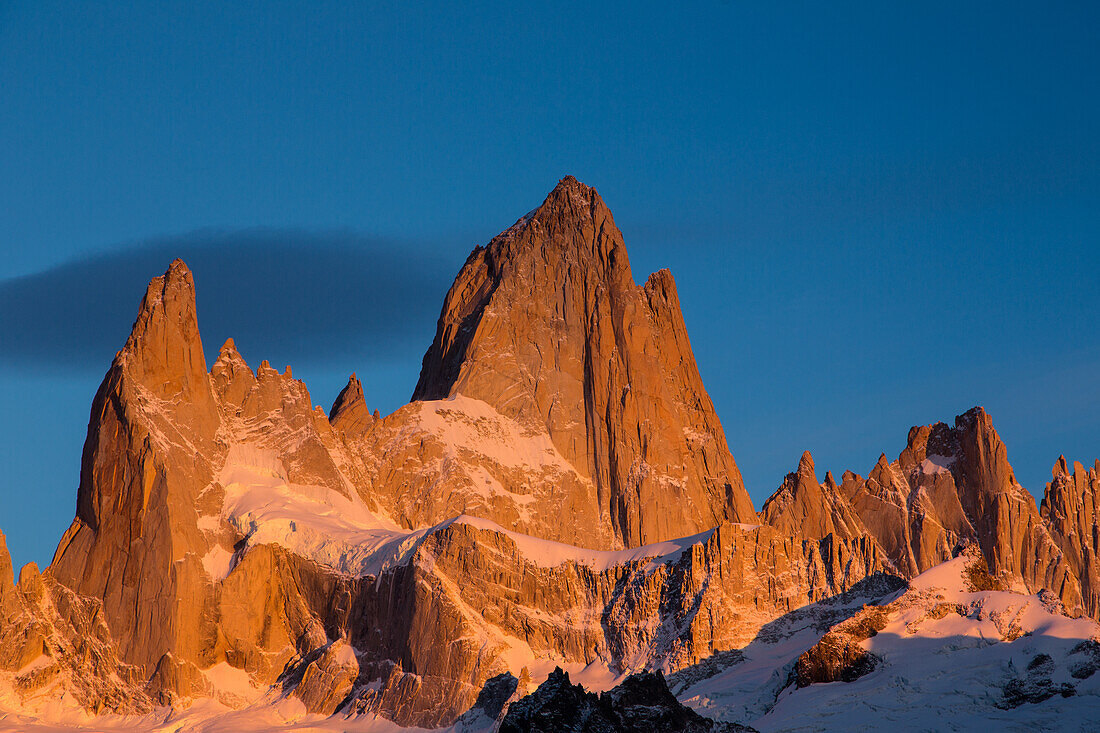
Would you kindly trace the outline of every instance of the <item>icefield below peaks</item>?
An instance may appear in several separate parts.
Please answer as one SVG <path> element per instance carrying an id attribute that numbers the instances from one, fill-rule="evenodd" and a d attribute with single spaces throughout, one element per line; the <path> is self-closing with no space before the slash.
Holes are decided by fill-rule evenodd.
<path id="1" fill-rule="evenodd" d="M 548 568 L 571 562 L 599 571 L 638 561 L 675 562 L 688 547 L 708 540 L 714 529 L 693 535 L 622 550 L 593 550 L 548 540 L 509 530 L 488 519 L 463 514 L 428 527 L 407 530 L 369 510 L 358 496 L 346 497 L 326 487 L 290 483 L 284 467 L 274 451 L 241 444 L 232 446 L 218 480 L 225 492 L 222 515 L 246 541 L 244 549 L 264 544 L 277 544 L 298 555 L 343 574 L 359 577 L 378 574 L 405 560 L 426 535 L 458 523 L 505 536 L 512 541 L 523 559 L 539 567 Z M 212 578 L 222 579 L 231 571 L 232 554 L 216 545 L 202 560 Z M 760 525 L 736 525 L 750 532 Z"/>

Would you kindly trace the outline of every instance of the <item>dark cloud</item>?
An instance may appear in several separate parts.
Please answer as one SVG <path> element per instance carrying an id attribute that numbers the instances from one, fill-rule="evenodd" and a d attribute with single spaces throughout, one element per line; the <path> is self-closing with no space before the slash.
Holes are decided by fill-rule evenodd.
<path id="1" fill-rule="evenodd" d="M 173 258 L 182 257 L 195 275 L 200 329 L 210 361 L 224 338 L 232 335 L 247 358 L 291 359 L 319 364 L 350 355 L 383 361 L 395 354 L 422 353 L 431 341 L 443 296 L 468 251 L 461 245 L 447 247 L 372 238 L 352 233 L 316 233 L 280 230 L 250 230 L 233 232 L 204 232 L 155 240 L 67 263 L 33 275 L 0 281 L 0 363 L 28 364 L 67 369 L 105 369 L 115 351 L 124 343 L 149 280 L 164 271 Z"/>

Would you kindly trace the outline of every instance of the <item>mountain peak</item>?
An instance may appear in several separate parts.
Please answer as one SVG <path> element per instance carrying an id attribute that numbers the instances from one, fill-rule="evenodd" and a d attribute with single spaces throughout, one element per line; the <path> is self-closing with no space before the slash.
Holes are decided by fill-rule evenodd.
<path id="1" fill-rule="evenodd" d="M 797 471 L 787 474 L 781 486 L 764 504 L 760 513 L 763 523 L 777 529 L 784 536 L 795 536 L 800 535 L 820 539 L 832 534 L 839 539 L 850 540 L 868 532 L 840 492 L 831 474 L 827 472 L 824 484 L 819 484 L 816 477 L 814 461 L 810 452 L 805 450 L 800 459 Z"/>
<path id="2" fill-rule="evenodd" d="M 567 175 L 540 205 L 468 258 L 444 301 L 434 342 L 427 351 L 413 400 L 436 400 L 462 395 L 483 401 L 528 430 L 546 433 L 562 456 L 592 483 L 606 525 L 599 530 L 601 546 L 651 542 L 700 531 L 726 520 L 752 522 L 755 515 L 710 400 L 699 377 L 671 274 L 660 270 L 641 288 L 634 282 L 623 237 L 596 190 Z"/>
<path id="3" fill-rule="evenodd" d="M 571 175 L 567 175 L 561 179 L 547 197 L 543 205 L 552 204 L 559 204 L 568 199 L 577 203 L 582 202 L 590 205 L 595 204 L 603 205 L 603 202 L 595 188 L 588 186 Z"/>
<path id="4" fill-rule="evenodd" d="M 221 399 L 225 402 L 240 406 L 251 389 L 256 382 L 256 377 L 252 371 L 238 351 L 232 338 L 228 338 L 221 348 L 218 356 L 211 370 L 211 375 L 215 390 Z"/>
<path id="5" fill-rule="evenodd" d="M 980 406 L 976 406 L 955 418 L 955 429 L 949 432 L 958 447 L 958 454 L 962 458 L 961 469 L 975 486 L 981 485 L 991 492 L 1013 490 L 1018 486 L 1011 466 L 1008 461 L 1006 447 L 994 427 L 991 416 Z"/>
<path id="6" fill-rule="evenodd" d="M 329 419 L 330 423 L 350 434 L 358 434 L 364 432 L 374 420 L 366 405 L 361 383 L 354 372 L 350 376 L 347 384 L 338 395 L 331 408 Z"/>
<path id="7" fill-rule="evenodd" d="M 243 367 L 247 369 L 247 364 L 237 349 L 233 338 L 228 338 L 221 347 L 212 371 L 218 371 L 219 365 L 226 366 L 232 365 L 233 368 Z"/>
<path id="8" fill-rule="evenodd" d="M 217 436 L 221 414 L 207 369 L 197 322 L 194 279 L 183 260 L 175 259 L 163 274 L 150 281 L 128 340 L 105 377 L 94 399 L 84 447 L 77 498 L 77 516 L 59 545 L 50 570 L 53 577 L 79 593 L 98 598 L 125 657 L 150 668 L 182 638 L 198 639 L 179 609 L 184 606 L 201 606 L 206 585 L 195 583 L 194 565 L 180 564 L 182 557 L 198 565 L 209 544 L 193 524 L 199 493 L 214 480 L 212 458 L 218 454 Z M 151 569 L 172 567 L 171 575 L 161 576 Z M 119 573 L 118 568 L 134 568 L 133 573 Z"/>
<path id="9" fill-rule="evenodd" d="M 1064 476 L 1068 475 L 1068 469 L 1067 460 L 1064 455 L 1060 455 L 1052 469 L 1052 478 L 1056 479 L 1060 476 Z"/>
<path id="10" fill-rule="evenodd" d="M 0 599 L 14 582 L 14 577 L 11 559 L 6 542 L 6 536 L 0 531 Z"/>
<path id="11" fill-rule="evenodd" d="M 525 267 L 531 259 L 543 266 L 559 260 L 604 279 L 633 284 L 622 236 L 615 224 L 611 214 L 596 190 L 567 175 L 547 195 L 540 205 L 526 214 L 492 240 L 486 247 L 475 249 L 471 258 L 484 251 L 487 266 L 494 275 Z"/>
<path id="12" fill-rule="evenodd" d="M 800 459 L 798 470 L 798 474 L 812 479 L 816 481 L 815 466 L 812 454 L 808 451 L 804 451 Z"/>
<path id="13" fill-rule="evenodd" d="M 174 259 L 164 274 L 150 280 L 128 339 L 120 355 L 130 375 L 162 399 L 170 399 L 180 395 L 189 396 L 207 387 L 206 363 L 197 323 L 195 289 L 192 273 L 181 259 Z"/>
<path id="14" fill-rule="evenodd" d="M 581 182 L 572 176 L 564 176 L 546 197 L 542 204 L 533 212 L 536 217 L 562 212 L 567 212 L 577 215 L 585 215 L 593 217 L 599 212 L 609 214 L 608 209 L 596 189 Z"/>
<path id="15" fill-rule="evenodd" d="M 551 193 L 563 190 L 573 191 L 582 195 L 586 195 L 590 192 L 594 193 L 595 189 L 582 182 L 574 176 L 570 174 L 565 174 L 558 182 Z"/>

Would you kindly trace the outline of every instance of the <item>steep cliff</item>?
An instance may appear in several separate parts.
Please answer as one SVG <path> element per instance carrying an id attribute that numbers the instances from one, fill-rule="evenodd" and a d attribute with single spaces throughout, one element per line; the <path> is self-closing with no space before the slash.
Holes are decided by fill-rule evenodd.
<path id="1" fill-rule="evenodd" d="M 170 651 L 185 659 L 202 659 L 214 635 L 213 618 L 194 609 L 208 609 L 214 603 L 201 561 L 208 544 L 197 524 L 200 492 L 211 483 L 221 449 L 215 439 L 220 421 L 198 332 L 193 277 L 181 260 L 174 261 L 163 276 L 152 279 L 127 342 L 115 358 L 93 402 L 81 467 L 76 517 L 60 543 L 50 571 L 58 581 L 82 595 L 99 599 L 122 658 L 152 671 L 161 656 Z"/>
<path id="2" fill-rule="evenodd" d="M 1087 613 L 1094 618 L 1100 617 L 1100 521 L 1100 459 L 1087 471 L 1076 461 L 1071 472 L 1064 457 L 1060 457 L 1052 470 L 1052 481 L 1047 485 L 1041 507 L 1041 513 L 1055 541 L 1062 550 L 1064 558 L 1080 583 L 1084 606 Z"/>
<path id="3" fill-rule="evenodd" d="M 590 484 L 582 501 L 599 508 L 599 523 L 592 531 L 593 547 L 634 546 L 700 531 L 724 521 L 753 521 L 754 513 L 714 409 L 700 379 L 685 329 L 673 277 L 665 270 L 653 274 L 641 288 L 634 283 L 622 236 L 597 191 L 567 176 L 540 206 L 469 257 L 444 301 L 435 340 L 426 354 L 413 400 L 434 400 L 460 395 L 482 401 L 526 428 L 547 433 L 556 449 Z"/>
<path id="4" fill-rule="evenodd" d="M 1030 493 L 1016 481 L 1005 447 L 985 410 L 978 406 L 956 418 L 954 427 L 941 423 L 911 428 L 906 447 L 895 462 L 882 455 L 866 479 L 849 471 L 838 488 L 830 481 L 818 486 L 810 458 L 804 456 L 798 474 L 789 475 L 783 486 L 766 503 L 762 513 L 765 523 L 809 536 L 869 534 L 889 557 L 894 568 L 905 577 L 912 577 L 950 559 L 958 546 L 970 542 L 979 545 L 993 575 L 1032 593 L 1045 588 L 1057 594 L 1067 608 L 1095 613 L 1096 605 L 1081 594 L 1090 572 L 1089 542 L 1081 543 L 1079 538 L 1091 538 L 1096 530 L 1095 515 L 1090 512 L 1093 484 L 1083 469 L 1072 476 L 1057 466 L 1041 513 Z"/>

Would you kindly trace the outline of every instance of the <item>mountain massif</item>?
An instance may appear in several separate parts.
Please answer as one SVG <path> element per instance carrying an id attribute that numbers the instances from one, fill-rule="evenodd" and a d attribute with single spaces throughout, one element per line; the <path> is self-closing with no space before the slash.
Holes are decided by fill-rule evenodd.
<path id="1" fill-rule="evenodd" d="M 0 724 L 21 730 L 44 721 L 134 729 L 280 729 L 302 719 L 352 730 L 356 724 L 475 730 L 782 730 L 802 725 L 807 703 L 819 704 L 831 728 L 846 727 L 841 711 L 860 695 L 891 698 L 897 715 L 927 708 L 947 687 L 902 679 L 900 657 L 914 655 L 925 674 L 972 687 L 953 703 L 968 721 L 1078 720 L 1100 712 L 1100 565 L 1100 461 L 1088 471 L 1059 457 L 1040 507 L 1017 481 L 990 416 L 977 407 L 946 423 L 912 428 L 896 461 L 883 456 L 867 475 L 818 476 L 810 453 L 756 513 L 695 363 L 672 276 L 666 269 L 635 285 L 621 234 L 597 191 L 567 176 L 538 207 L 468 257 L 447 296 L 411 402 L 385 417 L 369 409 L 354 373 L 327 413 L 289 370 L 248 366 L 230 339 L 209 368 L 199 331 L 193 275 L 180 259 L 150 283 L 132 330 L 93 399 L 73 521 L 48 568 L 14 570 L 0 541 Z M 859 725 L 886 721 L 867 711 Z"/>

